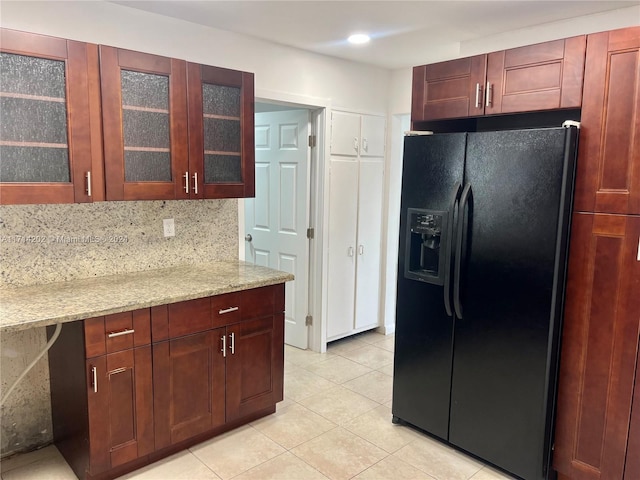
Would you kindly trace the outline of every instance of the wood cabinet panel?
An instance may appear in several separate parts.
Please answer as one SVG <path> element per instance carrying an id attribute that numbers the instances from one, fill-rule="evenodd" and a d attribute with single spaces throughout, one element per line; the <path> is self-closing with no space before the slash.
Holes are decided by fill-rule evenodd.
<path id="1" fill-rule="evenodd" d="M 640 217 L 575 213 L 573 219 L 559 383 L 554 466 L 562 475 L 578 479 L 622 478 L 628 438 L 640 322 L 640 298 L 637 294 L 640 289 L 640 263 L 637 259 L 640 231 Z"/>
<path id="2" fill-rule="evenodd" d="M 283 361 L 283 349 L 278 345 L 283 345 L 284 318 L 282 314 L 266 317 L 242 322 L 227 329 L 229 336 L 233 335 L 234 353 L 227 357 L 226 370 L 227 374 L 226 407 L 226 417 L 228 421 L 238 418 L 263 409 L 277 402 L 282 395 L 282 385 L 280 365 Z"/>
<path id="3" fill-rule="evenodd" d="M 253 197 L 255 193 L 254 88 L 254 75 L 250 73 L 191 63 L 187 63 L 189 115 L 189 193 L 192 198 L 216 198 Z"/>
<path id="4" fill-rule="evenodd" d="M 498 52 L 490 53 L 487 58 L 487 78 L 485 104 L 485 114 L 495 114 L 567 108 L 580 108 L 585 50 L 585 35 L 567 39 L 552 41 Z"/>
<path id="5" fill-rule="evenodd" d="M 412 108 L 412 122 L 437 119 L 456 118 L 483 115 L 484 111 L 483 95 L 486 73 L 486 54 L 473 57 L 465 58 L 417 67 L 413 71 Z"/>
<path id="6" fill-rule="evenodd" d="M 582 101 L 582 90 L 585 56 L 586 36 L 579 36 L 570 38 L 511 49 L 482 55 L 415 67 L 413 71 L 412 104 L 411 122 L 443 119 L 473 117 L 506 113 L 526 112 L 566 108 L 580 108 Z"/>
<path id="7" fill-rule="evenodd" d="M 89 419 L 89 442 L 91 451 L 90 474 L 97 474 L 126 463 L 148 454 L 154 450 L 153 411 L 153 395 L 151 357 L 151 346 L 146 346 L 88 359 L 86 363 L 88 376 L 87 388 Z"/>
<path id="8" fill-rule="evenodd" d="M 241 292 L 230 293 L 211 297 L 211 306 L 213 322 L 213 326 L 216 327 L 224 326 L 228 324 L 237 323 L 241 318 L 242 311 Z"/>
<path id="9" fill-rule="evenodd" d="M 578 169 L 576 181 L 575 208 L 580 211 L 590 211 L 607 213 L 640 214 L 640 27 L 588 35 L 587 49 Z"/>
<path id="10" fill-rule="evenodd" d="M 4 69 L 19 73 L 20 78 L 3 78 L 2 99 L 3 121 L 12 128 L 4 128 L 0 140 L 0 154 L 3 158 L 3 171 L 0 180 L 0 203 L 6 204 L 91 202 L 104 199 L 103 187 L 95 181 L 102 179 L 101 132 L 89 123 L 99 112 L 99 91 L 94 87 L 99 74 L 96 45 L 0 28 L 0 50 Z M 47 68 L 44 63 L 51 67 L 55 65 L 62 68 Z M 60 82 L 60 88 L 50 88 Z"/>
<path id="11" fill-rule="evenodd" d="M 224 359 L 221 352 L 221 339 L 224 334 L 224 329 L 217 329 L 164 342 L 153 345 L 153 369 L 156 448 L 166 447 L 221 425 L 225 423 L 224 395 L 225 387 L 225 372 Z"/>
<path id="12" fill-rule="evenodd" d="M 100 58 L 102 98 L 110 101 L 102 103 L 106 186 L 106 200 L 178 199 L 189 197 L 182 184 L 182 177 L 188 169 L 188 148 L 186 74 L 184 61 L 100 45 Z M 162 97 L 162 92 L 166 93 L 161 100 L 152 96 Z M 147 86 L 143 82 L 143 75 L 147 80 Z"/>
<path id="13" fill-rule="evenodd" d="M 626 459 L 624 480 L 632 480 L 640 478 L 640 453 L 640 347 L 638 350 L 638 356 L 636 360 L 636 373 L 635 384 L 632 407 L 631 421 L 629 431 L 629 438 L 627 448 L 627 455 Z"/>
<path id="14" fill-rule="evenodd" d="M 151 343 L 150 319 L 150 309 L 140 309 L 135 311 L 125 312 L 84 320 L 84 329 L 86 357 L 89 358 L 149 344 Z"/>

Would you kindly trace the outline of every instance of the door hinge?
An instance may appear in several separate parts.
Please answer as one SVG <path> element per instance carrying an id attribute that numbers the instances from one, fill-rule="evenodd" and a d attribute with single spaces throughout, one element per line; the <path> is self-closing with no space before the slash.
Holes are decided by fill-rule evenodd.
<path id="1" fill-rule="evenodd" d="M 309 147 L 316 147 L 317 142 L 317 138 L 316 135 L 309 135 Z"/>
<path id="2" fill-rule="evenodd" d="M 312 326 L 313 322 L 313 317 L 311 315 L 307 315 L 305 319 L 305 326 Z"/>
<path id="3" fill-rule="evenodd" d="M 314 228 L 308 228 L 307 231 L 307 238 L 310 239 L 314 239 Z"/>

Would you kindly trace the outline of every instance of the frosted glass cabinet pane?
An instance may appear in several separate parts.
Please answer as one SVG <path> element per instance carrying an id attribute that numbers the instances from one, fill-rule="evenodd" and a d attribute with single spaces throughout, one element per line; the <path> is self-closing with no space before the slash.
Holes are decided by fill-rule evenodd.
<path id="1" fill-rule="evenodd" d="M 203 108 L 204 114 L 238 117 L 240 116 L 240 89 L 235 87 L 206 84 L 203 84 Z"/>
<path id="2" fill-rule="evenodd" d="M 242 180 L 241 161 L 241 157 L 238 155 L 205 155 L 204 163 L 205 183 L 234 182 L 238 182 Z"/>
<path id="3" fill-rule="evenodd" d="M 204 135 L 205 151 L 228 152 L 240 152 L 240 120 L 232 120 L 209 118 L 204 118 Z"/>
<path id="4" fill-rule="evenodd" d="M 0 110 L 2 114 L 0 125 L 0 182 L 70 182 L 66 97 L 65 62 L 21 55 L 0 53 Z"/>
<path id="5" fill-rule="evenodd" d="M 241 92 L 240 88 L 203 83 L 204 143 L 205 156 L 204 163 L 204 182 L 209 183 L 242 182 L 241 147 L 241 125 L 240 121 L 241 103 Z"/>
<path id="6" fill-rule="evenodd" d="M 121 70 L 122 94 L 122 105 L 169 110 L 169 79 L 167 76 L 151 74 L 134 71 Z"/>
<path id="7" fill-rule="evenodd" d="M 122 69 L 121 74 L 121 81 L 122 93 L 125 181 L 136 182 L 171 181 L 170 129 L 169 110 L 169 80 L 168 76 L 131 71 Z"/>

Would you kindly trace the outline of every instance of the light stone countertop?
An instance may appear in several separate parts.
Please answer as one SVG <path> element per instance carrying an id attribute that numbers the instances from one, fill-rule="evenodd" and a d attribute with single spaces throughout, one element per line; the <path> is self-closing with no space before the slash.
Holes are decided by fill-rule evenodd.
<path id="1" fill-rule="evenodd" d="M 45 326 L 138 309 L 282 283 L 294 279 L 292 274 L 239 261 L 229 261 L 176 267 L 62 282 L 22 287 L 7 287 L 0 290 L 0 331 L 7 332 Z"/>

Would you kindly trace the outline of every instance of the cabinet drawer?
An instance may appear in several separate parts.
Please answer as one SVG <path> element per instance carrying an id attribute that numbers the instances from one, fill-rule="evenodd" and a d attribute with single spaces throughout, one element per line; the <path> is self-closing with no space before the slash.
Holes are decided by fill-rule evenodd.
<path id="1" fill-rule="evenodd" d="M 230 293 L 211 297 L 211 312 L 213 321 L 212 326 L 215 327 L 219 327 L 231 324 L 236 323 L 240 320 L 243 310 L 241 302 L 241 293 L 239 292 Z"/>
<path id="2" fill-rule="evenodd" d="M 268 286 L 242 291 L 242 306 L 241 319 L 245 320 L 274 314 L 276 303 L 275 286 Z"/>
<path id="3" fill-rule="evenodd" d="M 133 311 L 92 318 L 84 321 L 85 351 L 86 359 L 96 356 L 150 344 L 151 340 L 150 321 L 150 309 L 141 309 Z"/>

